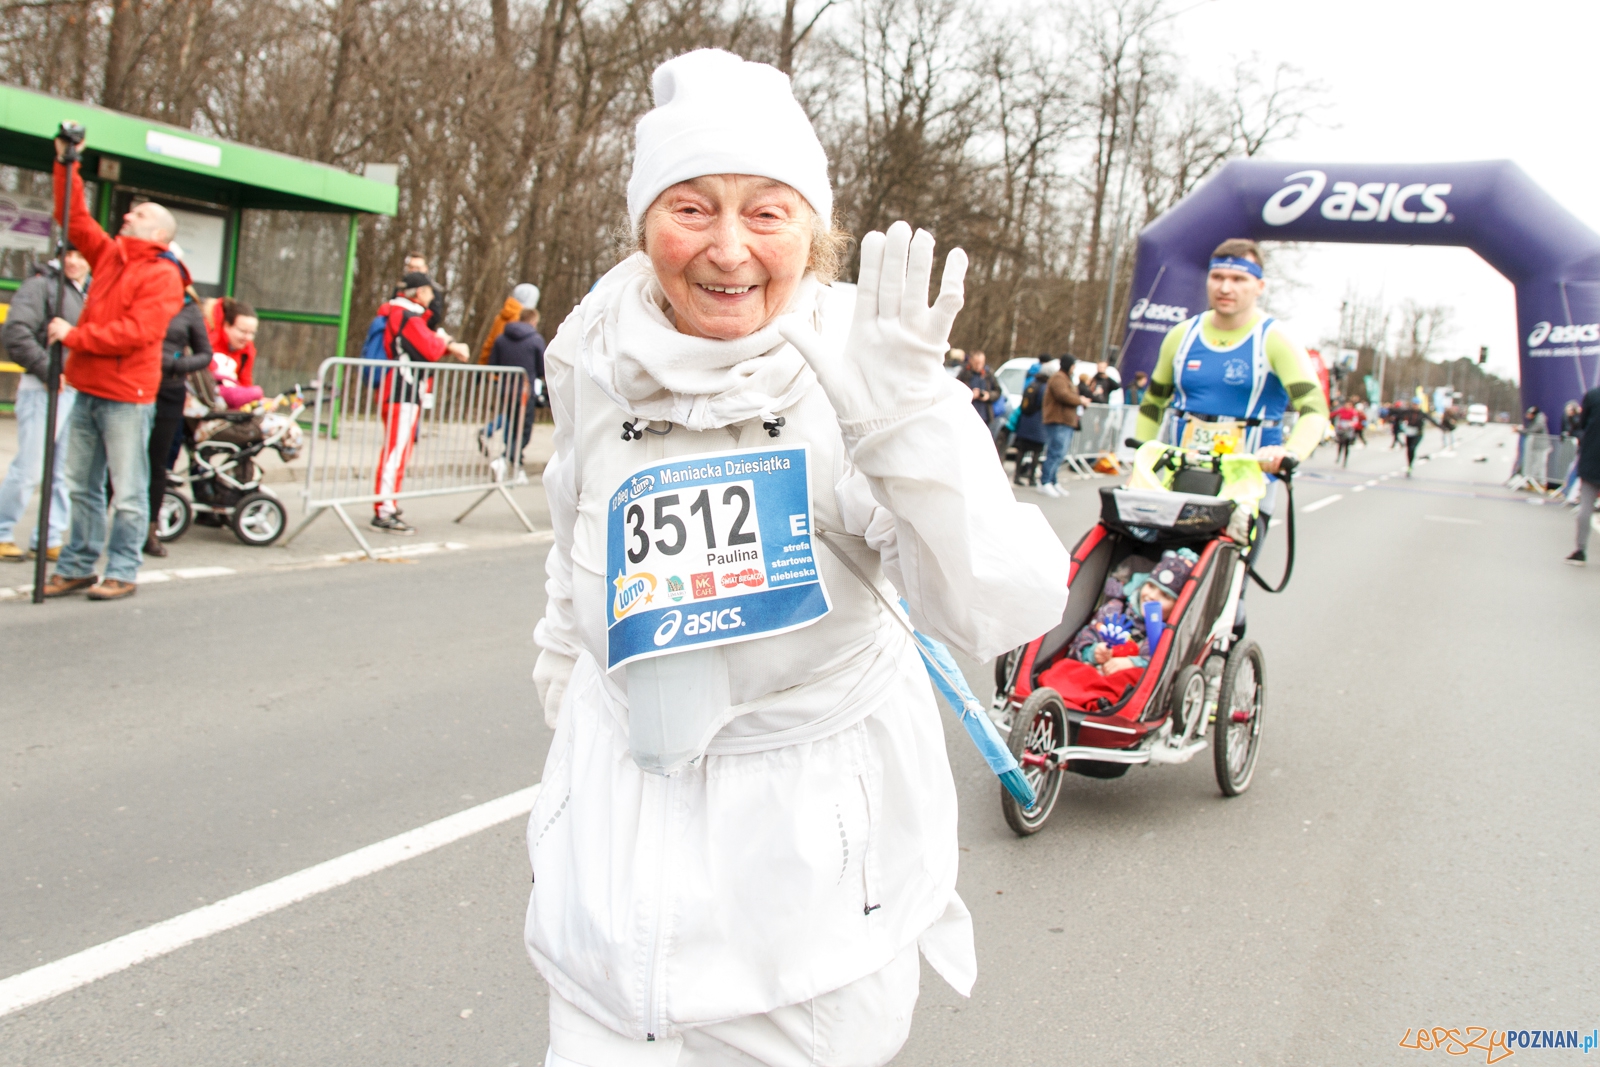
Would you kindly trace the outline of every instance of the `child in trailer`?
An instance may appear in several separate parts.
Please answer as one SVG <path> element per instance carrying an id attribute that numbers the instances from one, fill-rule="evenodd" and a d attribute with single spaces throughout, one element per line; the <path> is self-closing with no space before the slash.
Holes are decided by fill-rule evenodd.
<path id="1" fill-rule="evenodd" d="M 1068 706 L 1088 710 L 1114 703 L 1135 684 L 1149 662 L 1151 647 L 1146 628 L 1146 605 L 1159 605 L 1161 620 L 1169 620 L 1182 587 L 1199 558 L 1189 549 L 1167 550 L 1155 564 L 1145 557 L 1128 557 L 1106 580 L 1099 609 L 1069 644 L 1063 657 L 1040 674 L 1039 686 L 1054 689 Z"/>

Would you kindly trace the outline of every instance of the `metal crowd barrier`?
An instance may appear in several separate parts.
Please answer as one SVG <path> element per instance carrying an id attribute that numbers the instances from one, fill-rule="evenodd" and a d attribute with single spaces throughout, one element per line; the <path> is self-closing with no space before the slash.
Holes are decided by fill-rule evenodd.
<path id="1" fill-rule="evenodd" d="M 1101 456 L 1108 453 L 1115 457 L 1122 449 L 1122 442 L 1126 436 L 1124 424 L 1131 409 L 1125 405 L 1090 404 L 1081 408 L 1079 426 L 1073 437 L 1063 464 L 1081 477 L 1095 477 L 1094 462 Z"/>
<path id="2" fill-rule="evenodd" d="M 308 445 L 306 482 L 302 493 L 307 516 L 282 544 L 288 544 L 326 511 L 333 511 L 370 559 L 374 552 L 347 511 L 346 506 L 463 493 L 480 494 L 455 520 L 458 524 L 491 495 L 499 494 L 530 533 L 536 529 L 508 491 L 518 474 L 525 411 L 521 399 L 528 380 L 522 368 L 445 363 L 401 363 L 330 357 L 321 363 Z M 393 434 L 399 447 L 408 429 L 414 443 L 393 491 L 379 493 L 378 475 L 387 439 Z"/>
<path id="3" fill-rule="evenodd" d="M 1578 441 L 1574 438 L 1546 434 L 1522 433 L 1519 448 L 1517 467 L 1508 483 L 1513 488 L 1527 487 L 1542 491 L 1561 487 L 1577 457 Z"/>

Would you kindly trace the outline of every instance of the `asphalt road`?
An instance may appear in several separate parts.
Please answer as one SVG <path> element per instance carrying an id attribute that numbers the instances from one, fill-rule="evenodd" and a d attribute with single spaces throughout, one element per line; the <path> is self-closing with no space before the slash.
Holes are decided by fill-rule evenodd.
<path id="1" fill-rule="evenodd" d="M 1509 434 L 1472 429 L 1408 480 L 1387 475 L 1404 465 L 1377 437 L 1340 472 L 1321 454 L 1297 485 L 1300 506 L 1341 497 L 1300 517 L 1297 575 L 1284 596 L 1251 595 L 1251 634 L 1266 650 L 1269 692 L 1261 761 L 1252 790 L 1231 801 L 1218 795 L 1207 755 L 1182 767 L 1136 768 L 1115 782 L 1069 777 L 1056 813 L 1040 835 L 1018 840 L 1002 822 L 995 784 L 957 727 L 948 734 L 962 802 L 962 893 L 976 915 L 981 979 L 966 1001 L 926 970 L 917 1023 L 898 1064 L 1371 1064 L 1431 1062 L 1443 1055 L 1399 1047 L 1416 1027 L 1590 1030 L 1600 1023 L 1595 945 L 1600 909 L 1599 717 L 1593 679 L 1600 569 L 1568 569 L 1572 513 L 1504 493 Z M 0 976 L 16 974 L 537 782 L 548 740 L 530 683 L 532 622 L 542 609 L 542 544 L 515 544 L 376 563 L 153 585 L 125 604 L 0 602 L 0 734 L 7 763 L 0 882 Z M 540 1064 L 544 1056 L 544 990 L 519 944 L 528 873 L 518 819 L 0 1019 L 0 1064 Z M 1064 501 L 1039 500 L 1069 544 L 1094 521 L 1096 484 L 1083 482 Z M 1581 1053 L 1517 1051 L 1544 1063 L 1578 1062 Z M 987 668 L 967 664 L 976 687 L 987 692 Z"/>

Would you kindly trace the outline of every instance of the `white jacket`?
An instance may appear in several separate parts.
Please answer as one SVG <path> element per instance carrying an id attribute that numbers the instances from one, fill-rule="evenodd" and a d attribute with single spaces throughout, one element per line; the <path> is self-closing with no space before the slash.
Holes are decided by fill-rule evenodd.
<path id="1" fill-rule="evenodd" d="M 621 441 L 621 423 L 638 414 L 596 381 L 614 346 L 615 305 L 640 289 L 660 300 L 641 256 L 610 272 L 563 324 L 545 355 L 557 449 L 543 476 L 556 537 L 547 562 L 548 611 L 536 630 L 541 688 L 565 681 L 558 724 L 527 835 L 535 879 L 526 924 L 526 945 L 539 970 L 559 994 L 622 1035 L 641 1038 L 799 1003 L 877 971 L 913 942 L 958 992 L 969 993 L 976 969 L 969 914 L 957 895 L 956 801 L 935 697 L 911 640 L 856 577 L 818 543 L 814 556 L 833 605 L 830 613 L 805 629 L 725 647 L 735 712 L 701 761 L 671 778 L 643 773 L 629 755 L 624 671 L 606 674 L 606 501 L 628 473 L 646 461 L 738 448 L 807 445 L 815 527 L 909 603 L 916 626 L 981 661 L 1028 640 L 1059 622 L 1066 595 L 1068 554 L 1036 507 L 1015 502 L 989 436 L 959 384 L 931 408 L 861 435 L 848 452 L 833 408 L 808 371 L 796 378 L 780 441 L 771 441 L 760 419 Z M 854 303 L 849 286 L 814 291 L 814 326 L 840 344 Z"/>

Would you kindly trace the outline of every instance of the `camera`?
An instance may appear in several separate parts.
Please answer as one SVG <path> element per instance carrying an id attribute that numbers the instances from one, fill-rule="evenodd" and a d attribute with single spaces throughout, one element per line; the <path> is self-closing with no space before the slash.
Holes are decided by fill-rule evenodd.
<path id="1" fill-rule="evenodd" d="M 80 124 L 72 122 L 62 122 L 55 135 L 56 139 L 64 140 L 75 146 L 82 144 L 85 138 L 85 128 Z"/>

